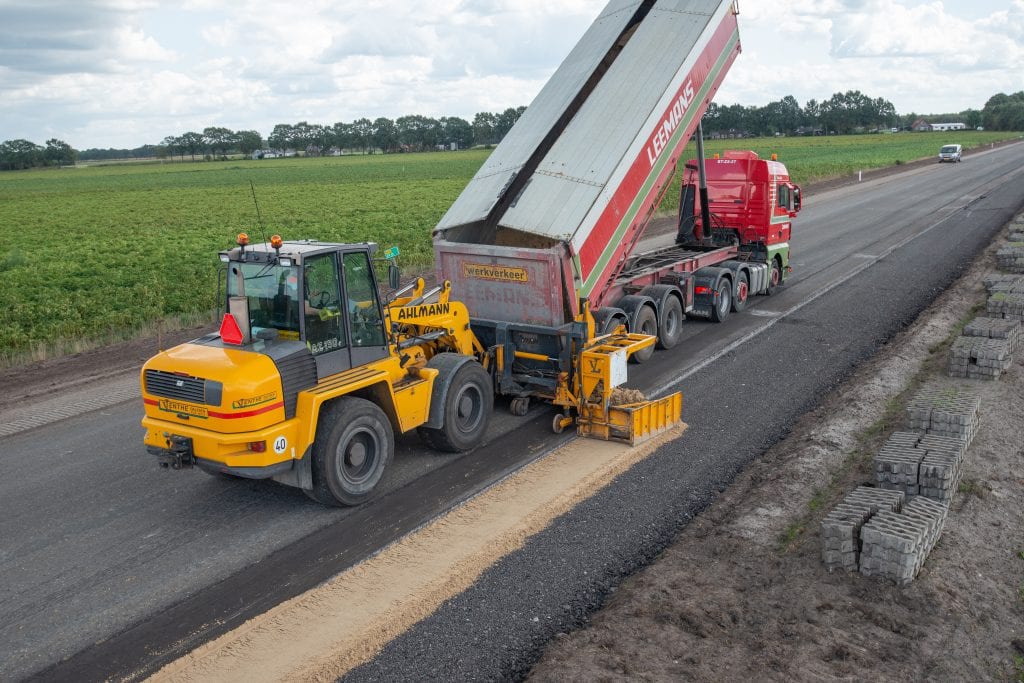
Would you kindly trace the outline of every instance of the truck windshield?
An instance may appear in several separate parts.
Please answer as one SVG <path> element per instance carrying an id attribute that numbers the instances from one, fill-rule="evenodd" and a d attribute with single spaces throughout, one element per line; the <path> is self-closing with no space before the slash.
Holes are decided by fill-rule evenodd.
<path id="1" fill-rule="evenodd" d="M 278 329 L 280 338 L 299 339 L 299 316 L 302 309 L 298 285 L 298 268 L 262 263 L 234 263 L 230 264 L 227 282 L 227 296 L 245 296 L 248 302 L 249 322 L 253 335 L 266 328 Z"/>

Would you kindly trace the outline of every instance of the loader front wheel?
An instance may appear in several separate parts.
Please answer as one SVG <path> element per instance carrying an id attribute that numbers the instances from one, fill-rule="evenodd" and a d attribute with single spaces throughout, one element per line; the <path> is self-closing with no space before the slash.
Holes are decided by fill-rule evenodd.
<path id="1" fill-rule="evenodd" d="M 375 403 L 355 397 L 341 397 L 322 413 L 318 422 L 316 438 L 312 448 L 312 469 L 313 489 L 305 492 L 313 499 L 325 505 L 336 506 L 350 506 L 357 505 L 367 500 L 380 480 L 394 452 L 394 437 L 391 425 L 384 413 Z"/>
<path id="2" fill-rule="evenodd" d="M 445 397 L 442 428 L 433 428 L 421 427 L 419 431 L 423 439 L 432 447 L 438 450 L 450 452 L 460 452 L 472 449 L 482 441 L 485 435 L 493 408 L 494 398 L 490 375 L 478 362 L 466 362 L 457 370 Z"/>

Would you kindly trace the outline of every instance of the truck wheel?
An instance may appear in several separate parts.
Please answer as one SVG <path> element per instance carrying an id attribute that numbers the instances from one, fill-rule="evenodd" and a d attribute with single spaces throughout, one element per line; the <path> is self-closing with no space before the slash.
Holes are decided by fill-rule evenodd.
<path id="1" fill-rule="evenodd" d="M 712 303 L 711 316 L 712 320 L 717 323 L 723 322 L 727 318 L 732 307 L 732 286 L 730 281 L 726 278 L 722 278 L 719 282 L 716 289 L 714 300 Z"/>
<path id="2" fill-rule="evenodd" d="M 493 407 L 494 400 L 491 379 L 486 370 L 477 362 L 469 362 L 464 364 L 457 370 L 445 397 L 443 416 L 443 426 L 439 428 L 420 427 L 418 431 L 422 437 L 433 449 L 450 452 L 460 452 L 472 449 L 480 443 L 485 435 Z"/>
<path id="3" fill-rule="evenodd" d="M 640 310 L 637 316 L 635 329 L 629 331 L 655 336 L 658 336 L 658 324 L 656 315 L 653 309 L 649 306 L 645 305 Z M 637 364 L 642 363 L 650 359 L 654 351 L 653 345 L 629 356 L 629 361 Z"/>
<path id="4" fill-rule="evenodd" d="M 375 403 L 355 397 L 344 397 L 337 400 L 321 414 L 312 451 L 312 470 L 313 488 L 306 494 L 323 505 L 340 506 L 351 506 L 360 504 L 369 498 L 382 475 L 394 452 L 394 438 L 391 425 L 384 413 Z"/>
<path id="5" fill-rule="evenodd" d="M 736 312 L 740 312 L 744 310 L 748 304 L 749 294 L 749 282 L 747 272 L 740 272 L 738 276 L 736 288 L 732 303 L 732 310 Z"/>
<path id="6" fill-rule="evenodd" d="M 767 295 L 771 295 L 781 284 L 781 279 L 782 273 L 780 264 L 778 259 L 772 259 L 770 269 L 768 283 L 765 293 Z"/>
<path id="7" fill-rule="evenodd" d="M 664 307 L 661 312 L 661 318 L 658 333 L 658 348 L 670 349 L 677 345 L 682 337 L 684 316 L 681 303 L 677 297 L 671 295 L 666 298 Z"/>

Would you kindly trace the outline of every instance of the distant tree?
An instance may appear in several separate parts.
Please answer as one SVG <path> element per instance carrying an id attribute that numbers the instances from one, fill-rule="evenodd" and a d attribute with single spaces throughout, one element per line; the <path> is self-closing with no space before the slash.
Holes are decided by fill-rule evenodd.
<path id="1" fill-rule="evenodd" d="M 43 157 L 48 165 L 74 165 L 78 155 L 77 151 L 72 148 L 69 144 L 61 140 L 55 138 L 46 141 L 46 146 L 43 152 Z"/>
<path id="2" fill-rule="evenodd" d="M 188 153 L 191 157 L 192 161 L 195 161 L 195 156 L 203 151 L 205 142 L 202 134 L 190 131 L 183 134 L 178 138 L 183 154 Z"/>
<path id="3" fill-rule="evenodd" d="M 494 133 L 498 142 L 504 137 L 518 120 L 525 110 L 525 107 L 509 108 L 496 115 L 494 126 Z"/>
<path id="4" fill-rule="evenodd" d="M 233 148 L 237 143 L 237 139 L 233 131 L 227 128 L 221 127 L 208 127 L 203 130 L 203 141 L 210 153 L 214 155 L 226 156 L 228 150 Z"/>
<path id="5" fill-rule="evenodd" d="M 285 124 L 276 124 L 267 139 L 268 145 L 272 148 L 280 150 L 284 150 L 291 146 L 294 137 L 293 126 L 290 124 Z"/>
<path id="6" fill-rule="evenodd" d="M 495 130 L 496 118 L 494 114 L 487 112 L 478 112 L 474 118 L 472 124 L 474 139 L 474 144 L 481 145 L 495 144 Z"/>
<path id="7" fill-rule="evenodd" d="M 241 153 L 247 156 L 258 150 L 262 149 L 263 145 L 263 141 L 260 133 L 254 130 L 244 130 L 236 132 L 237 144 L 238 148 Z"/>
<path id="8" fill-rule="evenodd" d="M 398 145 L 398 134 L 395 122 L 388 118 L 382 117 L 378 117 L 373 123 L 372 144 L 386 153 L 392 152 L 396 150 Z"/>
<path id="9" fill-rule="evenodd" d="M 982 111 L 982 117 L 984 128 L 991 130 L 1005 130 L 1019 131 L 1024 130 L 1024 90 L 1010 95 L 1000 93 L 990 98 L 986 103 Z"/>
<path id="10" fill-rule="evenodd" d="M 983 114 L 981 110 L 973 109 L 967 109 L 959 113 L 959 119 L 963 121 L 971 130 L 983 125 Z"/>
<path id="11" fill-rule="evenodd" d="M 44 162 L 43 148 L 27 140 L 21 139 L 0 142 L 0 168 L 7 170 L 18 170 L 31 168 L 40 165 Z"/>
<path id="12" fill-rule="evenodd" d="M 819 123 L 821 111 L 821 104 L 815 99 L 808 100 L 803 109 L 803 117 L 804 125 L 816 126 Z"/>
<path id="13" fill-rule="evenodd" d="M 341 149 L 352 149 L 356 147 L 355 132 L 352 123 L 337 122 L 332 127 L 332 143 Z"/>
<path id="14" fill-rule="evenodd" d="M 368 153 L 372 152 L 373 138 L 373 123 L 366 117 L 355 120 L 352 124 L 353 141 L 357 147 Z"/>
<path id="15" fill-rule="evenodd" d="M 471 124 L 464 119 L 457 117 L 443 117 L 438 121 L 441 131 L 439 142 L 449 148 L 453 144 L 459 149 L 466 149 L 472 146 L 473 136 L 473 129 Z"/>

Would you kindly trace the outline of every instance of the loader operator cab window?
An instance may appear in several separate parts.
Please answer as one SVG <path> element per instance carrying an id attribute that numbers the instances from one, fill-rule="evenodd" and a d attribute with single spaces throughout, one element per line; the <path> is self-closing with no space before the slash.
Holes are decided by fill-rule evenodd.
<path id="1" fill-rule="evenodd" d="M 365 251 L 345 253 L 343 259 L 344 284 L 351 335 L 353 365 L 359 365 L 388 355 L 384 332 L 382 312 L 369 256 Z"/>
<path id="2" fill-rule="evenodd" d="M 249 316 L 249 325 L 254 337 L 263 329 L 276 329 L 281 339 L 299 339 L 299 325 L 300 306 L 297 268 L 263 263 L 232 263 L 227 280 L 227 297 L 242 296 L 246 297 Z"/>
<path id="3" fill-rule="evenodd" d="M 347 349 L 347 337 L 345 333 L 344 320 L 340 304 L 341 299 L 337 264 L 334 254 L 325 254 L 311 257 L 304 262 L 304 298 L 303 307 L 304 313 L 305 341 L 313 355 L 317 356 Z"/>

